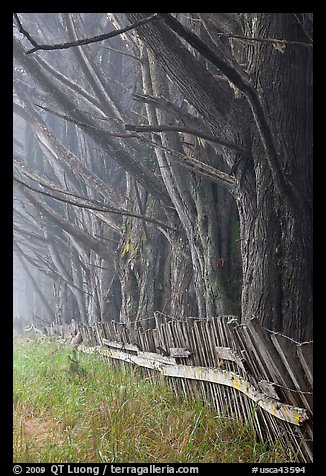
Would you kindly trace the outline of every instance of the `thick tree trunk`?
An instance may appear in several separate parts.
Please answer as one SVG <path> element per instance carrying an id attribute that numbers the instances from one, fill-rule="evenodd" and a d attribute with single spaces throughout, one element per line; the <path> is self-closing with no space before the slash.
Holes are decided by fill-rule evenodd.
<path id="1" fill-rule="evenodd" d="M 240 234 L 243 265 L 242 314 L 243 321 L 255 316 L 269 329 L 280 331 L 298 340 L 312 338 L 312 113 L 312 49 L 295 44 L 279 45 L 270 41 L 257 42 L 245 48 L 246 63 L 251 81 L 244 75 L 238 74 L 238 67 L 231 69 L 222 56 L 218 58 L 218 51 L 211 54 L 198 38 L 187 34 L 173 19 L 167 17 L 165 21 L 176 32 L 196 47 L 216 66 L 220 63 L 225 76 L 240 89 L 233 99 L 224 82 L 215 79 L 205 66 L 186 50 L 175 35 L 161 23 L 144 25 L 137 30 L 149 48 L 153 50 L 157 60 L 216 135 L 238 142 L 252 149 L 252 158 L 242 159 L 236 164 L 236 157 L 227 151 L 223 154 L 227 165 L 235 165 L 234 174 L 238 180 L 234 191 L 240 219 Z M 311 21 L 306 20 L 307 14 L 278 13 L 264 14 L 246 14 L 246 34 L 262 38 L 276 38 L 305 43 L 308 37 L 312 37 Z M 126 14 L 131 21 L 139 20 L 143 14 Z M 241 57 L 241 46 L 237 45 L 236 57 Z M 243 102 L 242 92 L 247 102 Z"/>
<path id="2" fill-rule="evenodd" d="M 293 207 L 285 202 L 276 190 L 268 169 L 262 167 L 260 157 L 263 152 L 261 145 L 257 140 L 253 144 L 253 154 L 255 165 L 255 189 L 248 187 L 247 196 L 242 197 L 240 210 L 241 224 L 243 267 L 244 274 L 242 298 L 242 314 L 245 319 L 255 316 L 268 328 L 282 332 L 298 340 L 308 340 L 312 338 L 312 147 L 312 51 L 308 49 L 288 44 L 282 53 L 270 44 L 262 44 L 255 47 L 252 62 L 252 74 L 258 91 L 263 99 L 265 112 L 273 135 L 285 178 L 302 200 Z M 304 34 L 292 14 L 260 14 L 255 35 L 290 40 L 305 41 Z M 252 135 L 256 136 L 254 126 Z"/>
<path id="3" fill-rule="evenodd" d="M 198 315 L 202 318 L 231 313 L 236 309 L 236 303 L 231 302 L 226 289 L 228 272 L 231 272 L 231 262 L 224 269 L 224 264 L 229 254 L 230 242 L 224 239 L 225 230 L 230 227 L 229 217 L 222 211 L 232 210 L 232 197 L 221 188 L 217 194 L 218 186 L 204 178 L 200 174 L 186 172 L 176 163 L 172 153 L 156 149 L 157 158 L 163 180 L 178 214 L 179 219 L 187 237 L 192 266 L 193 287 L 196 293 Z M 142 58 L 144 90 L 145 94 L 169 99 L 170 95 L 167 81 L 162 68 L 151 53 L 147 53 L 150 60 L 150 69 L 146 71 L 146 56 Z M 173 124 L 175 117 L 164 110 L 155 110 L 152 105 L 146 104 L 150 126 Z M 161 139 L 161 144 L 169 150 L 183 153 L 180 137 L 176 131 L 162 132 Z M 203 140 L 201 146 L 198 140 L 191 137 L 188 141 L 194 141 L 194 146 L 196 157 L 201 163 L 208 163 L 209 146 Z M 171 290 L 172 300 L 176 294 L 187 293 L 187 288 L 182 287 L 177 291 Z"/>

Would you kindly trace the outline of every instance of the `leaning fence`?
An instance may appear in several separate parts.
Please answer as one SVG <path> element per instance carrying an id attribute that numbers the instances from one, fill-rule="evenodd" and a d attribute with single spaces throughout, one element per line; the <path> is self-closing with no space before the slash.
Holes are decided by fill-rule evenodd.
<path id="1" fill-rule="evenodd" d="M 313 342 L 299 343 L 281 334 L 267 330 L 254 318 L 244 324 L 239 324 L 237 319 L 231 315 L 208 319 L 189 318 L 177 319 L 157 313 L 152 318 L 130 323 L 105 322 L 92 326 L 74 323 L 67 326 L 52 324 L 48 332 L 68 339 L 79 332 L 84 340 L 80 348 L 86 352 L 99 352 L 112 361 L 140 367 L 153 378 L 158 374 L 165 376 L 177 392 L 183 392 L 188 396 L 194 397 L 200 395 L 206 402 L 215 407 L 217 414 L 231 417 L 251 423 L 259 439 L 266 442 L 276 443 L 288 449 L 293 462 L 312 462 L 313 422 L 313 383 L 312 366 Z"/>

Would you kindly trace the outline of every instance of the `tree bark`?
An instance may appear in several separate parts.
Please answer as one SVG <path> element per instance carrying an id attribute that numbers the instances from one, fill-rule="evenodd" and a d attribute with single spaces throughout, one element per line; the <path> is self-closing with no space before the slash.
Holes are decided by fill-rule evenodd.
<path id="1" fill-rule="evenodd" d="M 238 182 L 234 192 L 239 213 L 241 247 L 243 266 L 242 315 L 243 322 L 255 316 L 268 328 L 282 332 L 298 340 L 310 339 L 312 335 L 312 157 L 312 49 L 288 43 L 282 52 L 269 42 L 262 42 L 246 48 L 248 72 L 252 79 L 250 87 L 226 68 L 222 70 L 236 86 L 246 94 L 247 103 L 232 101 L 226 88 L 209 73 L 202 63 L 189 53 L 174 34 L 162 24 L 140 26 L 138 32 L 146 44 L 154 53 L 158 61 L 210 128 L 211 132 L 234 142 L 234 134 L 242 138 L 244 146 L 252 149 L 252 159 L 241 161 L 235 169 Z M 279 38 L 290 41 L 306 41 L 305 35 L 292 14 L 248 14 L 246 18 L 249 35 L 255 27 L 255 33 L 258 37 Z M 235 164 L 234 157 L 224 151 L 223 157 L 228 165 Z M 128 18 L 134 21 L 144 14 L 129 14 Z M 214 65 L 216 55 L 209 58 Z M 252 110 L 248 116 L 248 104 Z M 206 49 L 201 49 L 200 53 L 205 54 Z"/>
<path id="2" fill-rule="evenodd" d="M 262 43 L 255 48 L 252 74 L 259 94 L 264 98 L 264 108 L 276 145 L 278 154 L 282 162 L 282 171 L 295 193 L 300 194 L 301 200 L 296 205 L 292 206 L 285 202 L 273 185 L 271 178 L 260 162 L 261 147 L 258 143 L 254 145 L 254 155 L 256 174 L 256 188 L 257 208 L 251 228 L 252 243 L 242 255 L 253 254 L 248 264 L 248 279 L 244 279 L 243 300 L 243 315 L 258 315 L 265 326 L 274 330 L 280 331 L 300 341 L 312 339 L 312 148 L 312 50 L 288 45 L 282 53 L 269 44 Z M 292 14 L 261 14 L 258 19 L 256 36 L 283 38 L 287 40 L 304 40 L 304 34 L 297 24 Z"/>

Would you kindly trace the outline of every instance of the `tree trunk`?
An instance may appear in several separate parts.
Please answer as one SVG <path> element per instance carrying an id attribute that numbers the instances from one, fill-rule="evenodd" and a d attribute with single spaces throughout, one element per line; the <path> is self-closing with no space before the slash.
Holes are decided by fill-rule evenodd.
<path id="1" fill-rule="evenodd" d="M 263 43 L 255 47 L 251 60 L 252 68 L 251 73 L 259 93 L 264 100 L 264 108 L 282 165 L 283 174 L 291 187 L 301 198 L 301 203 L 297 203 L 294 207 L 285 202 L 276 189 L 268 169 L 262 167 L 260 157 L 263 152 L 261 145 L 257 140 L 253 140 L 253 156 L 255 164 L 255 175 L 256 189 L 248 187 L 247 196 L 243 196 L 241 201 L 247 205 L 240 207 L 243 266 L 242 314 L 245 320 L 255 315 L 269 329 L 280 331 L 300 341 L 312 339 L 312 136 L 312 50 L 288 44 L 282 53 L 271 44 Z M 259 37 L 280 38 L 287 40 L 307 41 L 293 14 L 259 14 L 255 35 Z M 254 125 L 251 132 L 257 138 Z"/>
<path id="2" fill-rule="evenodd" d="M 138 32 L 164 69 L 215 134 L 229 140 L 239 142 L 252 150 L 252 157 L 239 160 L 228 151 L 224 151 L 223 158 L 230 167 L 233 163 L 237 184 L 234 191 L 240 219 L 240 236 L 243 267 L 242 318 L 244 322 L 252 317 L 256 317 L 269 329 L 280 331 L 298 340 L 312 339 L 312 49 L 296 44 L 286 44 L 281 47 L 277 42 L 265 41 L 243 46 L 249 77 L 238 74 L 238 67 L 232 69 L 216 52 L 211 53 L 197 37 L 185 34 L 181 27 L 168 19 L 166 23 L 194 47 L 199 49 L 214 66 L 220 64 L 227 79 L 239 88 L 238 94 L 231 94 L 224 82 L 215 78 L 181 43 L 177 35 L 160 23 L 148 24 L 138 28 Z M 245 33 L 260 38 L 278 38 L 282 40 L 307 42 L 307 36 L 312 38 L 311 23 L 305 14 L 277 13 L 260 14 L 245 14 Z M 143 14 L 128 13 L 128 18 L 132 21 L 139 20 Z M 239 43 L 234 54 L 238 57 L 242 56 Z"/>

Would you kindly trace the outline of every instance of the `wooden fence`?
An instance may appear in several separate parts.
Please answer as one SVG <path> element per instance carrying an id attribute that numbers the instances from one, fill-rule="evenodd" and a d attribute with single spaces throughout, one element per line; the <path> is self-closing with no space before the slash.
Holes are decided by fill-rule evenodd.
<path id="1" fill-rule="evenodd" d="M 177 392 L 181 391 L 190 396 L 200 395 L 205 401 L 214 406 L 219 415 L 234 417 L 244 421 L 251 422 L 259 439 L 288 448 L 291 455 L 291 462 L 312 462 L 313 421 L 312 396 L 313 381 L 312 370 L 313 342 L 298 343 L 278 333 L 265 330 L 255 318 L 244 324 L 239 324 L 235 317 L 227 316 L 202 320 L 195 318 L 174 319 L 156 312 L 155 317 L 132 323 L 121 324 L 114 321 L 90 326 L 75 324 L 68 326 L 52 325 L 48 333 L 68 339 L 80 332 L 83 339 L 81 349 L 86 352 L 99 352 L 114 362 L 123 362 L 133 366 L 139 366 L 152 377 L 159 373 L 167 377 Z"/>

